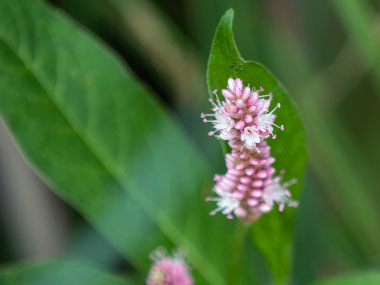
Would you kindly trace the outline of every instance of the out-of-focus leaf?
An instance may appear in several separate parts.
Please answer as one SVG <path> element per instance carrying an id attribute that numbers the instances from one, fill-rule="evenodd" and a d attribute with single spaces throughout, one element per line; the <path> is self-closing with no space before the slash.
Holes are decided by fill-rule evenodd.
<path id="1" fill-rule="evenodd" d="M 104 235 L 112 245 L 145 275 L 149 265 L 148 253 L 161 244 L 184 247 L 187 252 L 198 284 L 225 284 L 225 272 L 234 243 L 235 222 L 227 221 L 223 216 L 211 217 L 207 214 L 213 206 L 203 202 L 211 183 L 208 167 L 198 153 L 161 106 L 121 63 L 118 57 L 62 14 L 52 10 L 40 1 L 33 1 L 33 5 L 23 0 L 0 0 L 0 111 L 14 137 L 29 160 L 46 182 L 64 199 L 76 209 Z M 243 284 L 249 284 L 251 262 L 248 257 L 238 268 Z"/>
<path id="2" fill-rule="evenodd" d="M 334 63 L 315 77 L 311 77 L 312 69 L 310 63 L 298 45 L 292 42 L 291 37 L 287 36 L 287 42 L 282 36 L 273 39 L 273 46 L 278 42 L 282 42 L 281 50 L 273 53 L 273 60 L 278 62 L 284 58 L 283 54 L 293 54 L 295 57 L 287 56 L 283 65 L 287 70 L 292 65 L 293 71 L 287 73 L 293 84 L 292 89 L 303 115 L 303 120 L 308 136 L 308 148 L 311 166 L 324 186 L 320 190 L 326 193 L 334 208 L 343 218 L 364 254 L 372 259 L 377 257 L 380 249 L 378 239 L 380 227 L 378 227 L 379 215 L 377 199 L 375 194 L 378 187 L 378 180 L 369 163 L 367 152 L 373 156 L 371 160 L 376 158 L 377 144 L 373 149 L 360 147 L 364 144 L 365 137 L 361 134 L 348 132 L 347 126 L 351 124 L 350 120 L 339 118 L 333 99 L 345 97 L 353 92 L 353 87 L 358 85 L 358 73 L 366 73 L 367 69 L 359 71 L 355 63 L 354 55 L 350 55 L 350 50 L 344 51 Z M 362 99 L 360 104 L 354 104 L 357 109 L 353 108 L 360 114 L 360 105 L 365 106 L 366 99 Z M 358 125 L 362 125 L 367 121 L 361 116 L 356 120 Z M 376 141 L 377 133 L 369 135 L 368 140 Z M 356 74 L 352 76 L 342 75 L 351 71 L 355 70 Z M 366 93 L 367 100 L 375 95 Z M 371 123 L 374 127 L 378 122 L 370 119 Z M 370 110 L 366 109 L 369 113 L 363 117 L 370 116 Z M 376 110 L 376 102 L 371 109 Z M 357 189 L 366 189 L 358 192 Z M 362 129 L 364 133 L 369 131 Z M 296 60 L 298 65 L 293 64 Z M 302 80 L 303 84 L 299 84 Z"/>
<path id="3" fill-rule="evenodd" d="M 348 34 L 348 35 L 358 48 L 359 51 L 362 56 L 363 60 L 369 68 L 373 68 L 373 72 L 371 74 L 373 84 L 377 87 L 378 91 L 380 90 L 380 56 L 379 52 L 380 44 L 380 39 L 378 31 L 379 29 L 379 21 L 372 9 L 368 1 L 344 0 L 332 0 L 332 2 L 335 7 L 337 12 L 341 19 L 342 23 Z M 375 92 L 378 96 L 380 92 Z"/>
<path id="4" fill-rule="evenodd" d="M 5 285 L 81 285 L 85 284 L 98 285 L 131 285 L 136 283 L 126 278 L 101 271 L 100 270 L 81 263 L 70 261 L 51 261 L 47 262 L 32 264 L 27 263 L 23 264 L 10 265 L 0 268 L 0 284 Z"/>
<path id="5" fill-rule="evenodd" d="M 212 45 L 208 66 L 208 84 L 210 95 L 214 89 L 220 90 L 226 87 L 228 77 L 241 78 L 245 83 L 258 88 L 262 86 L 266 91 L 274 93 L 274 100 L 281 103 L 281 109 L 277 111 L 278 116 L 277 121 L 285 124 L 285 132 L 279 133 L 276 141 L 268 140 L 272 148 L 271 154 L 276 158 L 275 167 L 277 171 L 286 169 L 285 180 L 296 178 L 299 182 L 290 188 L 295 198 L 299 199 L 306 159 L 305 137 L 303 127 L 298 114 L 283 86 L 265 67 L 258 63 L 250 61 L 243 61 L 237 49 L 234 40 L 232 31 L 233 11 L 229 9 L 219 23 Z M 286 209 L 284 213 L 280 213 L 276 210 L 261 217 L 257 222 L 252 225 L 252 239 L 263 255 L 270 269 L 279 283 L 283 282 L 288 278 L 295 213 L 295 209 Z"/>
<path id="6" fill-rule="evenodd" d="M 367 285 L 376 285 L 380 284 L 380 272 L 361 272 L 363 273 L 358 273 L 346 275 L 341 276 L 324 281 L 319 281 L 312 284 L 314 285 Z"/>

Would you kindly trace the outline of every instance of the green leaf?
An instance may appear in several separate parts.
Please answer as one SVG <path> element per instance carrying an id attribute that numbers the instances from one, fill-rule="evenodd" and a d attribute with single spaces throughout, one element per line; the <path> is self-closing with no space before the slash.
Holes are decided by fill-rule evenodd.
<path id="1" fill-rule="evenodd" d="M 223 216 L 211 217 L 207 214 L 214 206 L 203 202 L 212 181 L 209 168 L 196 150 L 165 110 L 122 64 L 120 59 L 110 50 L 61 13 L 53 10 L 40 1 L 33 1 L 33 5 L 24 0 L 0 0 L 0 111 L 9 128 L 24 154 L 39 174 L 59 196 L 82 214 L 124 256 L 145 276 L 150 264 L 148 254 L 161 244 L 170 247 L 182 247 L 187 251 L 197 284 L 225 284 L 226 270 L 234 243 L 235 222 L 228 221 Z M 243 284 L 250 284 L 252 263 L 248 256 L 238 269 Z"/>
<path id="2" fill-rule="evenodd" d="M 315 282 L 314 281 L 313 285 L 363 285 L 361 284 L 370 285 L 376 285 L 380 284 L 380 272 L 376 272 L 374 271 L 372 272 L 368 272 L 354 273 L 336 277 L 328 280 Z"/>
<path id="3" fill-rule="evenodd" d="M 7 266 L 0 268 L 0 283 L 4 285 L 49 285 L 53 284 L 58 285 L 81 285 L 85 284 L 98 285 L 131 285 L 136 283 L 126 278 L 110 274 L 81 263 L 70 261 L 53 261 L 38 263 L 27 263 L 7 265 Z"/>
<path id="4" fill-rule="evenodd" d="M 298 114 L 286 91 L 279 81 L 261 64 L 251 61 L 244 61 L 240 55 L 235 44 L 232 31 L 233 10 L 229 9 L 223 16 L 219 24 L 213 41 L 208 64 L 208 70 L 207 74 L 209 91 L 211 96 L 214 89 L 220 90 L 226 88 L 228 77 L 241 78 L 245 83 L 258 88 L 262 86 L 266 91 L 274 93 L 274 100 L 281 103 L 281 108 L 276 112 L 278 116 L 277 121 L 285 125 L 285 131 L 281 133 L 277 132 L 277 139 L 267 141 L 272 148 L 271 153 L 276 159 L 274 166 L 279 176 L 279 170 L 285 169 L 284 181 L 296 178 L 299 182 L 290 188 L 295 199 L 299 199 L 306 160 L 305 136 L 303 127 Z M 252 239 L 263 255 L 269 267 L 278 283 L 285 283 L 289 276 L 291 257 L 291 246 L 293 238 L 295 213 L 295 209 L 287 208 L 282 214 L 275 210 L 262 216 L 257 222 L 252 225 L 251 232 Z M 229 149 L 224 142 L 224 149 Z"/>
<path id="5" fill-rule="evenodd" d="M 372 82 L 378 91 L 374 93 L 379 96 L 380 84 L 379 80 L 380 76 L 380 54 L 379 56 L 380 41 L 378 35 L 378 22 L 376 13 L 368 1 L 342 0 L 333 0 L 331 2 L 341 20 L 343 28 L 345 29 L 350 39 L 355 45 L 362 58 L 364 63 L 369 69 L 373 71 L 368 74 L 371 76 Z"/>

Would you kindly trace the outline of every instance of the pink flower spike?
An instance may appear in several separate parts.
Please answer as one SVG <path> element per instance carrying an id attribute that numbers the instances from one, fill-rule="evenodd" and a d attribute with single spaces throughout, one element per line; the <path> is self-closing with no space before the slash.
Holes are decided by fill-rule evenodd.
<path id="1" fill-rule="evenodd" d="M 194 283 L 193 277 L 191 276 L 189 268 L 185 260 L 185 255 L 182 251 L 176 250 L 170 257 L 164 248 L 159 248 L 151 254 L 151 259 L 155 262 L 151 267 L 146 280 L 146 285 L 193 285 Z"/>
<path id="2" fill-rule="evenodd" d="M 217 89 L 214 89 L 213 92 L 213 94 L 217 94 L 218 90 L 217 92 Z"/>
<path id="3" fill-rule="evenodd" d="M 206 197 L 207 202 L 216 201 L 216 207 L 209 215 L 214 215 L 219 212 L 225 215 L 228 219 L 232 219 L 234 215 L 247 223 L 251 223 L 259 218 L 263 214 L 272 210 L 276 203 L 280 211 L 284 210 L 285 206 L 294 207 L 298 205 L 297 201 L 292 200 L 288 187 L 293 184 L 293 180 L 281 184 L 282 176 L 274 177 L 275 170 L 271 165 L 275 162 L 275 158 L 270 155 L 270 148 L 265 141 L 271 137 L 276 140 L 275 127 L 284 132 L 284 125 L 275 124 L 276 115 L 275 111 L 281 107 L 280 103 L 270 110 L 273 97 L 273 93 L 263 94 L 264 89 L 260 86 L 259 90 L 243 85 L 243 81 L 238 78 L 229 78 L 227 88 L 221 90 L 222 98 L 218 98 L 217 89 L 213 92 L 216 97 L 216 101 L 210 100 L 212 113 L 208 114 L 202 113 L 201 117 L 204 122 L 212 123 L 213 130 L 209 132 L 209 136 L 214 136 L 218 139 L 226 140 L 233 151 L 226 155 L 227 174 L 223 175 L 215 175 L 214 179 L 216 183 L 213 190 L 217 197 Z"/>

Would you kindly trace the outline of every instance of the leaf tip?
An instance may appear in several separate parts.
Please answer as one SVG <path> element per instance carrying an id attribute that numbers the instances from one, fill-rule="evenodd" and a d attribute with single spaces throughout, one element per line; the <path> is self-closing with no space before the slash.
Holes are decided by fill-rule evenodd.
<path id="1" fill-rule="evenodd" d="M 232 21 L 234 16 L 234 12 L 233 8 L 229 8 L 225 13 L 222 18 L 222 20 Z"/>

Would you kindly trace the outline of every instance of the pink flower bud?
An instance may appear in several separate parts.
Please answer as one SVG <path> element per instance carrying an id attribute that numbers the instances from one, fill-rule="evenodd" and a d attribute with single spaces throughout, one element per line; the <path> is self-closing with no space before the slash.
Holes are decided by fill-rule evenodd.
<path id="1" fill-rule="evenodd" d="M 239 130 L 240 130 L 244 129 L 245 125 L 245 122 L 241 120 L 239 121 L 235 124 L 235 128 Z"/>

